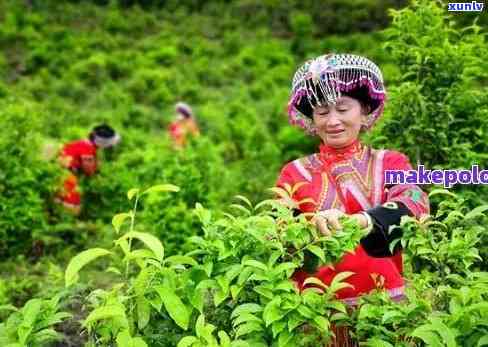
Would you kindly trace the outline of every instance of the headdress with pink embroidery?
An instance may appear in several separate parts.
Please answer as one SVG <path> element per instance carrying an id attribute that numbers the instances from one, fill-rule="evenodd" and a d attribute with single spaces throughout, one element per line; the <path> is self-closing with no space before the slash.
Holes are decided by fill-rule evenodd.
<path id="1" fill-rule="evenodd" d="M 349 54 L 329 54 L 320 56 L 304 63 L 295 73 L 292 84 L 292 93 L 288 106 L 288 112 L 290 123 L 302 127 L 310 133 L 315 134 L 312 118 L 314 107 L 334 103 L 343 95 L 359 98 L 370 106 L 370 112 L 365 128 L 370 129 L 382 113 L 386 97 L 382 74 L 378 66 L 365 57 Z"/>

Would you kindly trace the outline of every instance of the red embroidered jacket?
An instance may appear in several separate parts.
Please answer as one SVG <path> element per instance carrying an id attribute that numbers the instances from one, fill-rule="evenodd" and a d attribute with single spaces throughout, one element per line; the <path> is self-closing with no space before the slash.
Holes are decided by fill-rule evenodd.
<path id="1" fill-rule="evenodd" d="M 70 172 L 66 174 L 63 180 L 62 187 L 57 195 L 57 200 L 61 202 L 65 207 L 72 208 L 79 208 L 81 203 L 81 194 L 79 188 L 78 179 L 75 173 L 81 170 L 82 172 L 82 157 L 90 157 L 96 161 L 97 147 L 90 140 L 79 140 L 66 144 L 63 148 L 60 154 L 60 161 L 62 166 L 70 170 Z M 96 169 L 96 162 L 95 163 L 94 170 Z"/>
<path id="2" fill-rule="evenodd" d="M 197 125 L 195 121 L 191 118 L 188 119 L 178 120 L 171 123 L 168 127 L 169 132 L 175 146 L 178 147 L 182 147 L 186 145 L 187 139 L 187 135 L 189 134 L 195 137 L 199 135 L 199 130 Z"/>
<path id="3" fill-rule="evenodd" d="M 396 202 L 404 205 L 412 216 L 419 217 L 430 212 L 427 195 L 416 185 L 409 184 L 386 187 L 384 183 L 384 170 L 410 170 L 411 166 L 407 157 L 399 152 L 387 150 L 375 150 L 356 141 L 344 149 L 338 150 L 325 145 L 320 145 L 320 152 L 293 161 L 285 165 L 280 174 L 277 185 L 283 187 L 286 182 L 292 186 L 300 182 L 306 182 L 296 192 L 292 199 L 299 201 L 306 198 L 312 198 L 317 205 L 307 202 L 299 206 L 301 212 L 314 212 L 337 208 L 348 214 L 353 214 L 379 206 L 386 202 Z M 309 274 L 302 270 L 296 272 L 293 277 L 300 289 L 303 289 L 303 281 L 310 276 L 316 276 L 328 285 L 337 273 L 351 270 L 355 274 L 345 280 L 354 287 L 339 290 L 337 297 L 351 304 L 355 303 L 358 296 L 379 287 L 386 288 L 392 297 L 403 297 L 402 259 L 401 252 L 388 257 L 371 257 L 361 244 L 353 253 L 346 253 L 338 264 L 320 267 L 315 274 Z"/>

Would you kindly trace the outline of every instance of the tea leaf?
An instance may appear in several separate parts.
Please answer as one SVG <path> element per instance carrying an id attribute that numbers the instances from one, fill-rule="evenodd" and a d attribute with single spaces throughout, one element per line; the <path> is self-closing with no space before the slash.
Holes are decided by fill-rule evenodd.
<path id="1" fill-rule="evenodd" d="M 171 184 L 159 184 L 161 185 L 156 185 L 149 188 L 144 191 L 141 195 L 143 195 L 160 192 L 177 192 L 181 189 L 179 187 Z"/>
<path id="2" fill-rule="evenodd" d="M 174 256 L 172 256 L 165 259 L 165 262 L 171 264 L 176 265 L 174 264 L 186 265 L 197 266 L 198 264 L 194 259 L 188 256 L 184 256 L 176 255 Z"/>
<path id="3" fill-rule="evenodd" d="M 89 327 L 93 323 L 102 320 L 116 318 L 122 318 L 123 325 L 128 328 L 128 323 L 126 319 L 125 308 L 121 305 L 108 305 L 97 308 L 90 313 L 87 317 L 83 323 L 83 327 Z"/>
<path id="4" fill-rule="evenodd" d="M 119 213 L 112 218 L 112 225 L 113 225 L 115 229 L 117 234 L 121 231 L 119 230 L 127 218 L 128 219 L 132 217 L 132 213 Z"/>
<path id="5" fill-rule="evenodd" d="M 236 195 L 235 198 L 240 200 L 244 202 L 248 207 L 252 209 L 252 204 L 249 199 L 248 199 L 244 196 L 240 195 Z"/>
<path id="6" fill-rule="evenodd" d="M 464 218 L 467 220 L 478 217 L 478 216 L 482 216 L 486 215 L 483 213 L 486 211 L 488 211 L 488 204 L 486 205 L 479 206 L 474 209 L 466 214 Z"/>
<path id="7" fill-rule="evenodd" d="M 194 336 L 186 336 L 181 339 L 178 344 L 177 347 L 189 347 L 193 345 L 194 343 L 198 341 L 198 339 Z"/>
<path id="8" fill-rule="evenodd" d="M 263 311 L 263 307 L 261 305 L 253 303 L 247 303 L 239 306 L 234 309 L 231 315 L 231 318 L 234 318 L 239 315 L 243 313 L 255 313 Z"/>
<path id="9" fill-rule="evenodd" d="M 325 254 L 324 250 L 319 247 L 315 245 L 309 245 L 305 248 L 308 250 L 318 257 L 323 263 L 326 261 L 325 258 Z"/>
<path id="10" fill-rule="evenodd" d="M 134 238 L 139 240 L 143 242 L 153 253 L 155 257 L 158 261 L 162 262 L 164 255 L 164 248 L 162 244 L 158 238 L 153 235 L 147 233 L 137 232 L 136 231 L 127 233 L 118 240 L 125 240 L 129 238 Z"/>
<path id="11" fill-rule="evenodd" d="M 65 272 L 65 286 L 68 287 L 73 284 L 77 282 L 78 278 L 79 278 L 78 273 L 81 269 L 83 267 L 92 261 L 99 257 L 111 254 L 111 252 L 107 250 L 99 248 L 94 248 L 82 252 L 77 255 L 71 259 L 69 263 Z"/>
<path id="12" fill-rule="evenodd" d="M 140 190 L 141 189 L 135 188 L 131 188 L 133 189 L 130 189 L 127 193 L 128 200 L 132 200 L 132 198 L 138 194 Z"/>
<path id="13" fill-rule="evenodd" d="M 280 308 L 281 301 L 281 297 L 277 296 L 276 296 L 266 305 L 264 310 L 263 313 L 263 319 L 265 323 L 266 327 L 270 325 L 274 322 L 282 318 L 284 315 Z"/>
<path id="14" fill-rule="evenodd" d="M 183 329 L 187 331 L 191 313 L 183 303 L 180 298 L 176 295 L 174 291 L 168 287 L 163 285 L 155 286 L 155 289 L 161 298 L 164 306 L 166 310 L 175 323 Z"/>

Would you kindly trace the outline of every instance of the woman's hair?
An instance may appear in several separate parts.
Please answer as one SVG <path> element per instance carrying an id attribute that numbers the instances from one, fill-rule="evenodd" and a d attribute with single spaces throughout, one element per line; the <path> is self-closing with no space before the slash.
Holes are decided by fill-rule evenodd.
<path id="1" fill-rule="evenodd" d="M 89 139 L 93 142 L 95 139 L 97 137 L 105 139 L 109 139 L 114 137 L 116 135 L 114 129 L 108 125 L 104 124 L 102 124 L 93 128 L 93 129 L 89 135 Z"/>
<path id="2" fill-rule="evenodd" d="M 100 148 L 109 148 L 113 147 L 119 143 L 121 139 L 120 135 L 111 127 L 105 124 L 101 124 L 103 125 L 96 126 L 89 135 L 90 141 Z"/>

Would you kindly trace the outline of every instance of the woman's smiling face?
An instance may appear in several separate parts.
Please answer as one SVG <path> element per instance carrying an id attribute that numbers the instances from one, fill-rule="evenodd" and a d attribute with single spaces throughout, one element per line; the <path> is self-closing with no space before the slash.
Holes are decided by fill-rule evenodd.
<path id="1" fill-rule="evenodd" d="M 335 148 L 342 148 L 352 143 L 358 138 L 361 128 L 362 123 L 366 121 L 366 115 L 363 111 L 363 108 L 358 100 L 347 96 L 341 96 L 337 101 L 335 105 L 331 104 L 324 106 L 316 106 L 313 112 L 313 120 L 314 124 L 317 129 L 317 133 L 325 144 Z"/>

